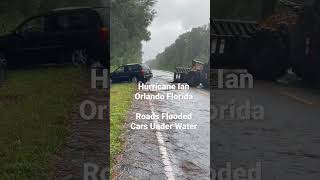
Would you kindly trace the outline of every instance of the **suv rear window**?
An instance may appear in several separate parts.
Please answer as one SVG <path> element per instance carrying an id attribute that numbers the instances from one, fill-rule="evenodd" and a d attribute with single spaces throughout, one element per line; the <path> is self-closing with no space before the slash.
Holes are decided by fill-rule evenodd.
<path id="1" fill-rule="evenodd" d="M 57 21 L 58 25 L 58 29 L 65 30 L 70 30 L 89 29 L 97 29 L 99 22 L 98 15 L 93 12 L 76 12 L 78 13 L 63 14 L 58 16 Z"/>
<path id="2" fill-rule="evenodd" d="M 109 8 L 105 7 L 101 8 L 95 8 L 94 10 L 98 12 L 98 13 L 102 19 L 102 22 L 104 27 L 109 27 L 110 22 L 109 17 Z"/>
<path id="3" fill-rule="evenodd" d="M 128 68 L 129 71 L 139 71 L 140 67 L 139 65 L 129 65 Z"/>
<path id="4" fill-rule="evenodd" d="M 150 70 L 150 68 L 147 64 L 143 64 L 141 65 L 143 69 Z"/>

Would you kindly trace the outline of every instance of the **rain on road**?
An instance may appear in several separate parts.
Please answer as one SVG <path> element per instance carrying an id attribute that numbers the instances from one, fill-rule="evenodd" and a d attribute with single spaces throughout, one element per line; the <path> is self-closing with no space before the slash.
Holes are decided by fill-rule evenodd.
<path id="1" fill-rule="evenodd" d="M 191 88 L 188 90 L 177 90 L 150 92 L 147 93 L 159 93 L 164 95 L 168 93 L 172 93 L 179 95 L 188 93 L 193 96 L 193 100 L 135 100 L 131 111 L 128 116 L 126 139 L 126 148 L 120 160 L 120 164 L 118 167 L 117 179 L 173 179 L 177 180 L 182 179 L 209 179 L 210 171 L 210 92 L 200 88 Z M 192 113 L 192 119 L 175 120 L 164 120 L 160 118 L 156 123 L 159 124 L 165 123 L 172 124 L 176 123 L 193 124 L 197 125 L 197 129 L 181 130 L 175 128 L 163 130 L 156 130 L 152 129 L 142 130 L 132 130 L 129 126 L 133 123 L 140 124 L 144 123 L 149 124 L 155 121 L 150 120 L 135 120 L 135 113 L 149 114 L 153 111 L 157 114 L 165 113 L 174 114 L 188 114 Z M 154 76 L 149 83 L 152 84 L 169 84 L 173 79 L 173 73 L 154 70 Z"/>

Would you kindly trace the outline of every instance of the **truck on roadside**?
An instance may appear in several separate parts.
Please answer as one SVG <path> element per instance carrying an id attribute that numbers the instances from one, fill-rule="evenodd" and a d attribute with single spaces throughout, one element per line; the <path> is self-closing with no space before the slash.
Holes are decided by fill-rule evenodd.
<path id="1" fill-rule="evenodd" d="M 320 1 L 312 0 L 297 0 L 293 1 L 283 0 L 261 0 L 261 4 L 262 14 L 259 19 L 254 20 L 232 19 L 211 18 L 211 53 L 210 60 L 212 69 L 246 69 L 253 75 L 255 79 L 274 80 L 285 74 L 289 68 L 296 74 L 306 81 L 316 83 L 320 83 L 320 51 L 316 48 L 320 47 Z"/>
<path id="2" fill-rule="evenodd" d="M 209 72 L 209 68 L 210 68 L 208 63 L 204 63 L 200 61 L 194 60 L 192 62 L 192 66 L 191 68 L 183 67 L 178 67 L 174 68 L 176 69 L 174 73 L 174 83 L 186 83 L 191 87 L 196 87 L 200 85 L 200 83 L 203 87 L 208 88 L 209 88 L 209 79 L 210 75 Z"/>

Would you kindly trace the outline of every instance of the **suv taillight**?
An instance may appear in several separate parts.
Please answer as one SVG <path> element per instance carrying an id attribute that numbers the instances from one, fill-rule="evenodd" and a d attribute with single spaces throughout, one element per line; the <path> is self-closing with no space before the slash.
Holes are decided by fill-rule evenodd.
<path id="1" fill-rule="evenodd" d="M 107 39 L 108 29 L 106 27 L 102 27 L 100 30 L 100 37 L 102 41 L 106 41 Z"/>
<path id="2" fill-rule="evenodd" d="M 144 70 L 142 68 L 140 71 L 140 75 L 143 76 L 144 76 Z"/>

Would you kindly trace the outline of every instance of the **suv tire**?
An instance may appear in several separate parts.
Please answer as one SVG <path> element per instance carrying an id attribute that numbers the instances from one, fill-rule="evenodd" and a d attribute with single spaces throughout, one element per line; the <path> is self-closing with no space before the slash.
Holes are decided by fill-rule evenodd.
<path id="1" fill-rule="evenodd" d="M 187 84 L 191 87 L 196 87 L 200 85 L 200 77 L 198 72 L 196 72 L 190 71 L 187 75 Z"/>
<path id="2" fill-rule="evenodd" d="M 3 66 L 6 67 L 8 62 L 6 57 L 4 53 L 0 52 L 0 66 L 3 67 Z"/>
<path id="3" fill-rule="evenodd" d="M 138 78 L 136 77 L 132 77 L 130 81 L 137 84 L 138 82 Z"/>
<path id="4" fill-rule="evenodd" d="M 258 36 L 263 38 L 256 39 L 257 44 L 261 44 L 261 46 L 256 47 L 253 57 L 249 60 L 248 69 L 249 73 L 253 75 L 255 79 L 264 80 L 275 80 L 286 73 L 286 71 L 288 68 L 288 53 L 287 48 L 284 43 L 282 38 L 278 35 L 267 31 L 260 33 L 264 33 Z"/>
<path id="5" fill-rule="evenodd" d="M 86 49 L 73 49 L 71 53 L 71 57 L 72 65 L 76 67 L 89 66 L 90 64 L 90 58 Z"/>

